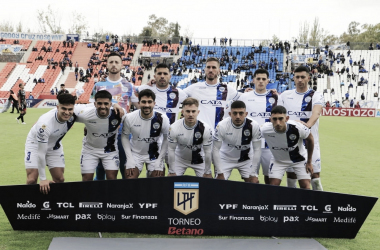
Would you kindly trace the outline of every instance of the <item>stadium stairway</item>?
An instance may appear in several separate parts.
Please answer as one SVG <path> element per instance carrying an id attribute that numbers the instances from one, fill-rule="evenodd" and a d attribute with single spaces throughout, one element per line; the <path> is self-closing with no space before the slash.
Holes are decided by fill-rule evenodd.
<path id="1" fill-rule="evenodd" d="M 69 67 L 66 67 L 67 72 L 65 72 L 65 76 L 67 73 L 66 79 L 59 84 L 64 83 L 67 89 L 68 88 L 70 92 L 72 90 L 70 89 L 75 89 L 77 82 L 75 79 L 74 68 L 75 70 L 75 63 L 78 62 L 80 68 L 82 67 L 84 71 L 87 69 L 87 65 L 91 57 L 95 52 L 95 48 L 87 48 L 87 43 L 79 43 L 73 55 L 71 60 L 73 63 L 73 70 L 70 70 Z"/>
<path id="2" fill-rule="evenodd" d="M 143 47 L 142 44 L 137 44 L 136 50 L 133 57 L 131 66 L 136 66 L 138 65 L 137 61 L 138 63 L 138 58 L 140 55 L 142 47 Z"/>
<path id="3" fill-rule="evenodd" d="M 33 48 L 36 46 L 37 42 L 37 40 L 33 40 L 28 49 L 24 55 L 21 60 L 21 62 L 27 62 L 27 61 L 29 57 L 32 52 Z"/>

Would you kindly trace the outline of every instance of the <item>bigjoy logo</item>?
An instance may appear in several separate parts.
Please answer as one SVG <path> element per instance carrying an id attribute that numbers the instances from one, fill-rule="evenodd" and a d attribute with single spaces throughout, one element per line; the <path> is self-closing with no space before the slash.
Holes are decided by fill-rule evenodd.
<path id="1" fill-rule="evenodd" d="M 193 182 L 175 182 L 174 185 L 174 209 L 180 212 L 185 215 L 187 215 L 193 212 L 199 208 L 199 183 Z"/>

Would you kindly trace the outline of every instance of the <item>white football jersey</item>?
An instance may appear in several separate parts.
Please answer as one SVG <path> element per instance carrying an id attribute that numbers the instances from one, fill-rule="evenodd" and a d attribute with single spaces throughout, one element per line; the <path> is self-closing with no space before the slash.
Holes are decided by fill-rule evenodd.
<path id="1" fill-rule="evenodd" d="M 272 93 L 269 89 L 266 93 L 260 94 L 256 93 L 256 91 L 247 92 L 239 96 L 237 100 L 243 101 L 246 105 L 246 110 L 248 113 L 248 117 L 254 120 L 261 126 L 266 122 L 270 121 L 269 119 L 271 115 L 271 110 L 277 105 L 278 101 L 278 95 Z M 226 114 L 231 111 L 231 105 L 233 101 L 231 101 L 226 108 Z M 265 140 L 266 139 L 262 138 L 262 148 L 266 148 Z"/>
<path id="2" fill-rule="evenodd" d="M 116 114 L 115 110 L 111 108 L 108 117 L 104 118 L 99 117 L 97 113 L 96 107 L 88 107 L 77 112 L 77 117 L 76 121 L 86 124 L 87 133 L 83 140 L 83 147 L 92 150 L 97 150 L 101 149 L 104 150 L 104 153 L 113 152 L 117 150 L 117 138 L 118 128 L 123 119 L 119 117 L 119 114 Z"/>
<path id="3" fill-rule="evenodd" d="M 57 109 L 52 109 L 46 113 L 41 116 L 31 129 L 27 137 L 26 144 L 39 142 L 42 143 L 48 143 L 48 150 L 58 150 L 61 146 L 61 141 L 65 135 L 70 129 L 73 125 L 76 120 L 75 113 L 67 122 L 60 122 L 57 117 Z"/>
<path id="4" fill-rule="evenodd" d="M 279 96 L 278 105 L 284 106 L 287 110 L 288 115 L 290 118 L 290 120 L 300 120 L 307 123 L 312 114 L 312 110 L 315 105 L 324 105 L 324 99 L 322 93 L 315 91 L 311 89 L 303 93 L 299 93 L 294 89 L 285 91 Z M 318 131 L 319 127 L 319 118 L 316 123 L 312 126 L 311 131 L 313 135 L 315 144 L 319 144 L 319 135 Z"/>
<path id="5" fill-rule="evenodd" d="M 154 160 L 158 158 L 161 146 L 160 139 L 163 135 L 168 134 L 170 124 L 168 117 L 164 114 L 157 111 L 153 111 L 154 113 L 150 119 L 146 119 L 142 118 L 140 114 L 141 110 L 137 110 L 133 112 L 128 114 L 124 120 L 123 133 L 128 136 L 132 133 L 132 137 L 130 141 L 131 145 L 132 152 L 137 154 L 144 155 L 149 155 L 150 160 Z"/>
<path id="6" fill-rule="evenodd" d="M 191 164 L 199 164 L 204 163 L 204 153 L 203 146 L 210 146 L 212 143 L 212 131 L 209 125 L 199 120 L 197 122 L 193 127 L 188 127 L 185 123 L 185 119 L 180 119 L 170 126 L 168 138 L 169 143 L 177 143 L 175 154 L 177 158 L 178 157 L 191 162 Z"/>
<path id="7" fill-rule="evenodd" d="M 181 89 L 175 88 L 171 86 L 164 90 L 159 89 L 155 86 L 143 85 L 138 88 L 139 92 L 145 89 L 150 89 L 155 93 L 156 97 L 154 110 L 164 113 L 168 116 L 171 125 L 177 120 L 179 109 L 180 104 L 187 98 L 187 94 Z M 132 102 L 138 102 L 138 97 L 132 94 Z"/>
<path id="8" fill-rule="evenodd" d="M 238 98 L 238 92 L 232 87 L 224 83 L 220 83 L 215 85 L 210 85 L 205 82 L 200 82 L 193 84 L 184 89 L 185 93 L 190 97 L 196 98 L 200 103 L 199 108 L 200 112 L 198 116 L 199 119 L 206 122 L 208 124 L 214 129 L 223 118 L 224 116 L 224 109 L 228 101 L 233 100 Z"/>
<path id="9" fill-rule="evenodd" d="M 289 120 L 287 123 L 287 128 L 285 133 L 279 133 L 274 130 L 272 123 L 266 123 L 261 127 L 261 131 L 262 135 L 265 139 L 272 153 L 275 160 L 281 163 L 290 164 L 305 161 L 307 158 L 307 152 L 303 143 L 303 139 L 306 139 L 310 133 L 310 129 L 300 123 L 295 121 Z"/>
<path id="10" fill-rule="evenodd" d="M 246 118 L 244 122 L 241 126 L 237 127 L 233 124 L 231 117 L 228 117 L 219 123 L 216 128 L 214 133 L 213 140 L 223 142 L 220 151 L 220 156 L 223 161 L 234 163 L 242 162 L 253 158 L 253 150 L 251 150 L 253 140 L 254 141 L 261 141 L 261 134 L 260 127 L 256 121 Z"/>

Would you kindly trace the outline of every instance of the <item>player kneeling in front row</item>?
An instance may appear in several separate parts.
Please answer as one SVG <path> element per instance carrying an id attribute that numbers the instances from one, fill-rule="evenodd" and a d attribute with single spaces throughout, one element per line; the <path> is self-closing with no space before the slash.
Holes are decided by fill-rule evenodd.
<path id="1" fill-rule="evenodd" d="M 83 140 L 82 152 L 80 162 L 81 165 L 82 181 L 92 181 L 94 173 L 99 161 L 102 161 L 103 166 L 105 169 L 107 181 L 108 180 L 116 179 L 119 168 L 119 154 L 117 144 L 117 138 L 118 128 L 125 116 L 121 118 L 112 107 L 112 96 L 106 89 L 96 92 L 94 105 L 81 110 L 77 113 L 77 121 L 85 124 L 87 131 L 87 133 Z"/>
<path id="2" fill-rule="evenodd" d="M 156 95 L 151 89 L 145 89 L 140 91 L 138 96 L 140 109 L 128 114 L 123 124 L 122 142 L 126 155 L 127 159 L 125 175 L 127 179 L 134 178 L 138 178 L 143 168 L 144 162 L 146 165 L 148 177 L 156 177 L 164 175 L 164 169 L 163 158 L 166 154 L 168 145 L 167 136 L 169 129 L 169 120 L 167 116 L 157 111 L 154 111 Z M 131 140 L 129 140 L 130 133 L 132 136 Z"/>
<path id="3" fill-rule="evenodd" d="M 258 183 L 258 179 L 256 169 L 261 157 L 261 133 L 260 128 L 257 122 L 247 117 L 246 106 L 244 102 L 240 101 L 234 101 L 231 105 L 230 117 L 223 119 L 216 128 L 214 134 L 214 143 L 212 153 L 215 168 L 218 174 L 217 179 L 228 179 L 233 169 L 237 168 L 245 182 L 251 182 Z"/>
<path id="4" fill-rule="evenodd" d="M 293 168 L 299 182 L 300 187 L 306 189 L 310 189 L 310 183 L 311 175 L 313 172 L 312 159 L 314 144 L 314 140 L 309 128 L 298 122 L 289 120 L 286 109 L 282 106 L 277 105 L 271 112 L 271 123 L 265 123 L 261 129 L 262 135 L 265 139 L 273 155 L 270 163 L 269 172 L 269 184 L 279 186 L 286 170 L 289 166 Z M 304 138 L 307 150 L 307 152 L 303 143 Z"/>
<path id="5" fill-rule="evenodd" d="M 75 121 L 74 109 L 75 97 L 69 94 L 63 94 L 58 96 L 58 102 L 57 109 L 54 109 L 42 115 L 31 129 L 27 137 L 25 148 L 25 164 L 27 175 L 27 184 L 36 184 L 39 175 L 40 181 L 40 191 L 46 193 L 50 190 L 49 183 L 60 182 L 64 182 L 64 169 L 65 165 L 63 147 L 61 143 L 61 140 L 70 129 Z M 53 181 L 47 180 L 45 172 L 45 165 L 49 168 Z"/>
<path id="6" fill-rule="evenodd" d="M 178 120 L 170 126 L 168 139 L 169 143 L 168 150 L 169 168 L 169 172 L 168 176 L 182 176 L 185 172 L 187 168 L 192 168 L 198 177 L 207 177 L 211 178 L 211 159 L 212 137 L 212 131 L 209 125 L 197 119 L 199 112 L 199 101 L 196 99 L 191 97 L 184 100 L 182 104 L 182 114 L 184 115 L 184 119 Z"/>

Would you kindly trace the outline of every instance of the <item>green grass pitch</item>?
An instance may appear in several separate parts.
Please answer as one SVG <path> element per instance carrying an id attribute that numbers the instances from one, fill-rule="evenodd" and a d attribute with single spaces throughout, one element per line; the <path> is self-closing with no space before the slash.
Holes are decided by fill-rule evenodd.
<path id="1" fill-rule="evenodd" d="M 380 166 L 380 118 L 333 117 L 320 117 L 320 138 L 322 165 L 322 183 L 325 191 L 378 197 L 380 193 L 380 176 L 379 172 Z M 1 138 L 0 143 L 0 185 L 15 185 L 24 184 L 26 180 L 26 174 L 24 166 L 24 146 L 27 134 L 40 115 L 48 111 L 47 109 L 29 109 L 25 117 L 26 125 L 17 124 L 15 120 L 17 114 L 4 113 L 0 115 Z M 74 232 L 43 232 L 13 231 L 2 209 L 0 209 L 0 250 L 7 249 L 47 249 L 53 237 L 98 237 L 98 233 Z M 332 239 L 316 238 L 323 246 L 329 249 L 380 249 L 380 204 L 377 203 L 359 232 L 356 238 L 352 240 L 342 239 Z M 83 132 L 83 125 L 77 123 L 63 140 L 66 164 L 65 175 L 66 182 L 81 181 L 79 162 Z M 103 237 L 132 237 L 136 238 L 153 237 L 170 237 L 161 235 L 149 235 L 118 233 L 103 233 Z M 240 177 L 237 171 L 230 176 L 232 180 L 241 181 Z M 189 171 L 185 174 L 194 175 L 193 171 Z M 259 182 L 263 183 L 262 175 Z M 143 172 L 141 176 L 146 176 Z M 282 184 L 285 184 L 285 178 Z"/>

